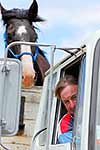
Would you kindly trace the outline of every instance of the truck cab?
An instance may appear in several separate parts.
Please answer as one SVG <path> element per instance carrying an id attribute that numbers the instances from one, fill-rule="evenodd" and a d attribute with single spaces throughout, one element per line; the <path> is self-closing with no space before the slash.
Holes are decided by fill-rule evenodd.
<path id="1" fill-rule="evenodd" d="M 64 59 L 59 63 L 54 66 L 53 65 L 52 82 L 52 86 L 50 89 L 50 71 L 47 72 L 46 75 L 43 87 L 42 95 L 41 97 L 39 109 L 36 122 L 32 143 L 31 150 L 99 150 L 100 148 L 100 97 L 100 43 L 100 31 L 97 31 L 97 32 L 93 34 L 87 39 L 83 42 L 81 44 L 78 49 L 74 49 L 73 55 L 71 52 L 65 59 Z M 59 121 L 62 117 L 67 112 L 64 106 L 60 100 L 55 97 L 55 88 L 57 83 L 62 77 L 66 75 L 67 74 L 71 74 L 75 76 L 78 80 L 78 87 L 77 104 L 76 108 L 75 113 L 73 132 L 73 139 L 72 143 L 68 143 L 60 144 L 57 143 L 57 135 L 58 137 L 57 129 Z M 51 92 L 51 101 L 49 98 L 49 92 Z"/>

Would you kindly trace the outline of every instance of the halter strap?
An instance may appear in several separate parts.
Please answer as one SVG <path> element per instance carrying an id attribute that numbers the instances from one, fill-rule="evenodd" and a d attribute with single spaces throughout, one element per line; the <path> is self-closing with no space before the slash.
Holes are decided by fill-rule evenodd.
<path id="1" fill-rule="evenodd" d="M 8 44 L 7 40 L 6 31 L 5 31 L 3 35 L 5 47 L 6 48 Z"/>
<path id="2" fill-rule="evenodd" d="M 24 52 L 20 54 L 14 54 L 14 52 L 10 49 L 8 49 L 11 54 L 12 54 L 14 58 L 18 59 L 22 57 L 24 55 L 28 55 L 32 56 L 33 61 L 35 62 L 37 58 L 39 51 L 38 45 L 37 47 L 36 45 L 35 55 L 31 54 L 33 53 L 28 52 Z"/>
<path id="3" fill-rule="evenodd" d="M 38 46 L 34 46 L 36 47 L 34 56 L 32 53 L 28 52 L 24 52 L 20 54 L 14 54 L 14 53 L 10 48 L 8 49 L 11 54 L 12 54 L 14 58 L 18 59 L 22 57 L 24 55 L 28 55 L 32 56 L 33 62 L 37 62 L 36 61 L 39 51 L 39 47 Z M 6 32 L 5 31 L 3 35 L 4 39 L 5 47 L 6 48 L 8 44 L 6 36 Z"/>

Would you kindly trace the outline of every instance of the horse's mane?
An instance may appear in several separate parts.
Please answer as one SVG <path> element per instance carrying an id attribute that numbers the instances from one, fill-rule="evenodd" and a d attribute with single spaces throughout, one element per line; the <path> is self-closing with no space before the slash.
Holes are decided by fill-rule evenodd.
<path id="1" fill-rule="evenodd" d="M 45 20 L 38 16 L 36 18 L 32 18 L 32 19 L 29 17 L 30 13 L 29 15 L 29 10 L 20 9 L 16 8 L 13 9 L 4 11 L 3 12 L 2 18 L 4 22 L 5 25 L 6 23 L 9 19 L 26 19 L 30 21 L 31 23 L 34 22 L 38 22 L 45 21 Z"/>
<path id="2" fill-rule="evenodd" d="M 4 24 L 5 24 L 7 20 L 15 18 L 16 19 L 29 19 L 28 16 L 28 10 L 20 9 L 12 9 L 10 10 L 4 11 L 2 18 L 4 20 Z"/>

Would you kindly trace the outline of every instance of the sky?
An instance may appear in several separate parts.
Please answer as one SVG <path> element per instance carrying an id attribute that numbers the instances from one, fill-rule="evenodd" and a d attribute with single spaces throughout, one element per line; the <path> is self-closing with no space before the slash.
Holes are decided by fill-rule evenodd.
<path id="1" fill-rule="evenodd" d="M 58 47 L 79 47 L 81 42 L 90 34 L 94 32 L 100 28 L 100 1 L 98 0 L 93 1 L 87 0 L 82 1 L 80 0 L 69 0 L 71 1 L 65 0 L 37 0 L 38 6 L 38 12 L 39 16 L 43 17 L 46 21 L 42 23 L 36 23 L 35 26 L 39 28 L 39 31 L 37 31 L 38 35 L 38 42 L 41 43 L 54 44 Z M 4 8 L 9 9 L 16 8 L 20 8 L 27 9 L 31 6 L 32 0 L 0 0 L 0 1 Z M 3 57 L 4 50 L 3 33 L 5 29 L 1 19 L 0 21 L 0 57 Z M 57 62 L 67 55 L 67 53 L 56 51 L 55 56 L 55 62 Z M 46 54 L 50 62 L 50 50 L 46 50 L 47 54 Z M 0 14 L 0 20 L 1 16 Z"/>

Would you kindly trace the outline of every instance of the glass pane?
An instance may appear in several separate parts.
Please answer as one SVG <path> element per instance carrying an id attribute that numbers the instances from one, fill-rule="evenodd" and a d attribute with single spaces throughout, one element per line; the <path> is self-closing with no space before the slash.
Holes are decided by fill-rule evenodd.
<path id="1" fill-rule="evenodd" d="M 47 110 L 43 111 L 47 113 L 45 113 L 45 117 L 43 121 L 43 126 L 46 127 L 47 127 L 47 121 L 48 117 L 47 119 L 48 113 L 47 115 L 48 111 L 47 112 L 48 108 L 48 102 L 49 98 L 48 100 L 49 96 L 50 86 L 49 85 L 50 81 L 50 77 L 48 80 L 48 84 L 47 88 L 45 92 L 45 97 L 46 101 L 44 102 L 47 102 L 45 109 Z M 43 146 L 44 145 L 46 144 L 46 137 L 47 133 L 46 135 L 47 131 L 48 130 L 45 130 L 39 134 L 39 145 Z M 57 72 L 53 74 L 53 78 L 52 89 L 52 94 L 51 105 L 50 110 L 51 110 L 53 102 L 53 95 L 54 91 L 53 91 L 55 88 L 57 77 Z"/>
<path id="2" fill-rule="evenodd" d="M 80 148 L 81 133 L 82 118 L 83 110 L 83 104 L 84 90 L 85 76 L 85 71 L 86 61 L 86 57 L 85 55 L 82 59 L 82 61 L 80 71 L 79 78 L 78 93 L 77 101 L 76 114 L 74 124 L 74 130 L 73 134 L 75 134 L 73 136 L 75 137 L 75 141 L 76 149 L 79 150 Z"/>

